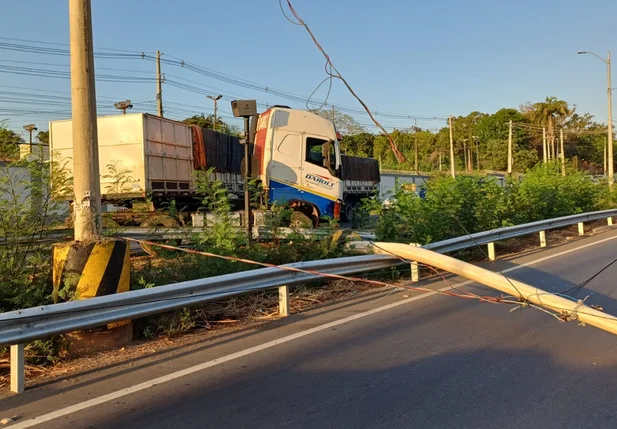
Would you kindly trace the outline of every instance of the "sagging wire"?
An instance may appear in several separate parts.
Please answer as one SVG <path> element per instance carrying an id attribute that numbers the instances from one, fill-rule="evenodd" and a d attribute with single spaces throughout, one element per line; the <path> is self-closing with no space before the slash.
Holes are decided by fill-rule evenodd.
<path id="1" fill-rule="evenodd" d="M 325 273 L 317 271 L 287 266 L 282 266 L 264 262 L 260 262 L 242 258 L 220 255 L 188 248 L 182 248 L 161 243 L 125 237 L 118 237 L 119 239 L 142 244 L 159 247 L 164 249 L 177 251 L 191 254 L 217 258 L 230 261 L 243 263 L 287 271 L 314 275 L 326 278 L 356 282 L 361 282 L 378 286 L 394 288 L 403 288 L 417 292 L 427 292 L 465 299 L 470 299 L 499 304 L 499 303 L 518 304 L 520 303 L 517 301 L 504 300 L 500 297 L 486 296 L 482 296 L 468 292 L 461 294 L 453 292 L 435 290 L 425 287 L 418 287 L 406 285 L 394 285 L 383 281 Z M 406 262 L 403 258 L 402 261 Z"/>
<path id="2" fill-rule="evenodd" d="M 393 152 L 400 164 L 406 161 L 402 153 L 397 147 L 392 138 L 382 125 L 375 119 L 369 108 L 364 102 L 356 93 L 351 86 L 333 64 L 330 57 L 324 50 L 307 24 L 303 20 L 293 7 L 290 0 L 286 0 L 289 9 L 297 21 L 292 23 L 300 25 L 304 27 L 319 50 L 322 53 L 326 60 L 326 73 L 332 78 L 340 79 L 344 84 L 352 95 L 362 106 L 370 118 L 382 133 L 388 140 Z M 288 20 L 290 20 L 287 16 L 283 10 L 283 13 Z M 330 69 L 328 72 L 328 65 Z"/>
<path id="3" fill-rule="evenodd" d="M 602 268 L 591 276 L 585 280 L 569 288 L 568 288 L 561 292 L 561 294 L 566 294 L 572 291 L 576 291 L 581 288 L 585 286 L 591 281 L 611 266 L 615 263 L 617 262 L 617 258 L 616 258 Z M 574 299 L 576 298 L 571 298 Z"/>
<path id="4" fill-rule="evenodd" d="M 562 312 L 557 313 L 531 303 L 523 297 L 513 300 L 503 295 L 498 296 L 478 295 L 453 285 L 449 285 L 443 274 L 438 272 L 434 267 L 430 267 L 454 290 L 463 290 L 464 294 L 423 287 L 418 287 L 406 285 L 396 285 L 385 282 L 363 278 L 324 273 L 317 271 L 254 261 L 242 258 L 227 256 L 186 248 L 181 248 L 160 243 L 124 237 L 117 237 L 120 239 L 186 253 L 218 258 L 230 261 L 239 262 L 271 268 L 314 275 L 326 278 L 356 282 L 362 282 L 373 285 L 398 289 L 403 288 L 411 291 L 435 294 L 496 304 L 505 304 L 516 305 L 515 309 L 533 308 L 548 314 L 562 322 L 576 320 L 578 314 L 591 315 L 590 313 L 576 309 L 572 310 L 566 308 L 550 306 L 551 310 Z M 593 316 L 610 320 L 614 320 L 612 316 L 594 315 Z M 403 262 L 410 262 L 404 258 L 394 255 Z M 584 300 L 578 300 L 579 304 L 583 306 Z"/>

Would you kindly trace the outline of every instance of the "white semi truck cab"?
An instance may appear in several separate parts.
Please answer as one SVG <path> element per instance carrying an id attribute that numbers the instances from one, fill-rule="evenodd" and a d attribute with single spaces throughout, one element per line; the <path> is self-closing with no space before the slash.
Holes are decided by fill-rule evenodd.
<path id="1" fill-rule="evenodd" d="M 313 219 L 327 217 L 338 219 L 343 201 L 343 182 L 341 178 L 342 165 L 339 143 L 334 125 L 326 119 L 311 112 L 276 106 L 267 110 L 259 116 L 254 143 L 253 165 L 257 169 L 253 172 L 262 184 L 268 199 L 272 203 L 276 202 L 288 205 L 294 209 L 302 212 Z"/>

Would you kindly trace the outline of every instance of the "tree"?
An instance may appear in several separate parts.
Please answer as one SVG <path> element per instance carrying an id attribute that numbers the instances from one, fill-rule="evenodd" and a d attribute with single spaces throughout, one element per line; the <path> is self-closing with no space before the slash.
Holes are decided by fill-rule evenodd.
<path id="1" fill-rule="evenodd" d="M 484 117 L 479 120 L 476 127 L 476 135 L 478 136 L 481 149 L 481 163 L 486 169 L 504 171 L 507 166 L 507 159 L 509 124 L 510 119 L 513 123 L 523 123 L 528 122 L 527 118 L 518 110 L 509 108 L 503 108 L 493 114 Z M 534 158 L 533 154 L 527 152 L 534 150 L 534 143 L 524 131 L 518 128 L 513 128 L 513 147 L 514 167 L 515 171 L 524 171 L 531 166 L 529 164 Z M 518 151 L 525 151 L 525 154 L 517 155 Z"/>
<path id="2" fill-rule="evenodd" d="M 557 99 L 556 97 L 547 97 L 545 101 L 536 103 L 534 103 L 528 113 L 532 121 L 538 124 L 538 125 L 547 126 L 548 143 L 550 144 L 550 147 L 554 147 L 555 135 L 555 129 L 557 125 L 562 125 L 566 118 L 574 114 L 575 108 L 570 108 L 566 101 Z"/>
<path id="3" fill-rule="evenodd" d="M 19 158 L 19 145 L 26 143 L 22 137 L 22 136 L 7 128 L 0 126 L 0 158 L 15 160 Z"/>
<path id="4" fill-rule="evenodd" d="M 184 119 L 182 122 L 188 125 L 194 125 L 199 126 L 203 128 L 209 129 L 213 129 L 214 119 L 212 115 L 205 116 L 203 113 Z M 216 124 L 216 130 L 223 133 L 228 134 L 237 134 L 238 130 L 234 127 L 222 121 L 220 117 L 217 117 Z"/>
<path id="5" fill-rule="evenodd" d="M 374 147 L 375 135 L 365 132 L 362 133 L 353 135 L 345 135 L 342 140 L 341 145 L 341 151 L 345 154 L 362 157 L 374 157 Z"/>
<path id="6" fill-rule="evenodd" d="M 335 109 L 322 109 L 315 112 L 317 114 L 333 122 L 337 131 L 344 135 L 352 135 L 366 132 L 366 128 L 361 125 L 350 115 L 339 111 Z"/>
<path id="7" fill-rule="evenodd" d="M 39 143 L 48 145 L 49 143 L 49 131 L 39 131 L 36 137 Z"/>
<path id="8" fill-rule="evenodd" d="M 468 153 L 465 153 L 466 150 L 471 149 L 472 153 L 471 159 L 469 161 L 473 170 L 474 166 L 473 162 L 476 152 L 476 138 L 478 137 L 476 131 L 477 125 L 483 118 L 488 116 L 487 114 L 475 111 L 465 116 L 460 116 L 453 119 L 453 136 L 455 144 L 455 157 L 457 153 L 463 153 L 460 157 L 463 161 L 468 158 Z M 466 167 L 463 162 L 464 169 Z"/>

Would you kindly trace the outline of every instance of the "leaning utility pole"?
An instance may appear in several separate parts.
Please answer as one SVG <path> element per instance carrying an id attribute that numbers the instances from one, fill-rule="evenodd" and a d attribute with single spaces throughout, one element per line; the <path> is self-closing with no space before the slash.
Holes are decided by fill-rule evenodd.
<path id="1" fill-rule="evenodd" d="M 560 129 L 560 141 L 561 161 L 561 168 L 562 176 L 566 176 L 565 159 L 564 144 L 563 133 L 563 129 L 564 128 Z"/>
<path id="2" fill-rule="evenodd" d="M 543 127 L 543 163 L 547 163 L 548 159 L 547 150 L 546 131 L 545 127 Z"/>
<path id="3" fill-rule="evenodd" d="M 507 168 L 507 172 L 508 174 L 512 174 L 513 162 L 513 155 L 512 150 L 513 152 L 512 131 L 512 120 L 510 120 L 509 123 L 508 145 L 508 151 Z"/>
<path id="4" fill-rule="evenodd" d="M 74 226 L 75 242 L 90 241 L 98 239 L 101 223 L 101 205 L 98 151 L 95 82 L 91 9 L 90 0 L 69 0 L 70 30 L 70 54 L 72 113 L 74 194 Z"/>
<path id="5" fill-rule="evenodd" d="M 456 178 L 455 164 L 454 153 L 453 130 L 452 115 L 449 118 L 449 127 L 450 149 L 450 162 L 451 174 L 452 178 Z"/>
<path id="6" fill-rule="evenodd" d="M 157 49 L 156 56 L 156 63 L 157 85 L 157 92 L 156 97 L 158 105 L 158 117 L 164 117 L 163 105 L 162 92 L 162 84 L 161 65 L 160 61 L 161 53 Z"/>

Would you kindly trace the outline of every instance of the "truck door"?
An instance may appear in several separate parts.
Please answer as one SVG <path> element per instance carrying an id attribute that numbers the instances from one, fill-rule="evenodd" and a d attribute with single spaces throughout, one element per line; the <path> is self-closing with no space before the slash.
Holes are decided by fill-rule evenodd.
<path id="1" fill-rule="evenodd" d="M 340 182 L 336 176 L 338 167 L 337 162 L 336 146 L 333 141 L 323 137 L 304 134 L 303 143 L 303 155 L 301 185 L 305 190 L 305 199 L 317 206 L 322 215 L 332 216 L 334 204 L 340 198 Z"/>

